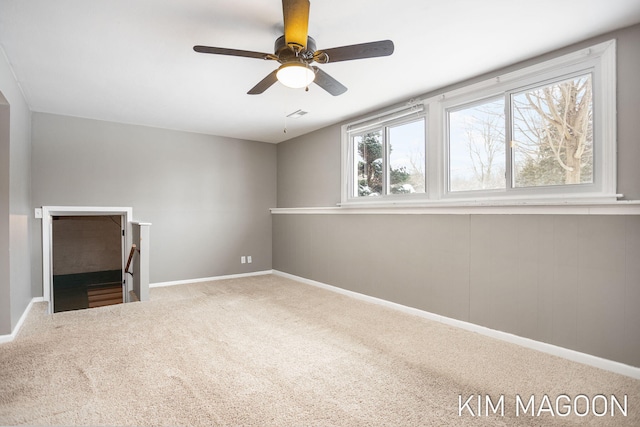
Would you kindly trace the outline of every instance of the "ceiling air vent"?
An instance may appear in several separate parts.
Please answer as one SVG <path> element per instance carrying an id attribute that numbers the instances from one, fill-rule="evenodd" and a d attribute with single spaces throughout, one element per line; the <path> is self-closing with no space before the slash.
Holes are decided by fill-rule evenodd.
<path id="1" fill-rule="evenodd" d="M 299 118 L 309 113 L 300 109 L 291 113 L 286 116 L 288 118 Z"/>

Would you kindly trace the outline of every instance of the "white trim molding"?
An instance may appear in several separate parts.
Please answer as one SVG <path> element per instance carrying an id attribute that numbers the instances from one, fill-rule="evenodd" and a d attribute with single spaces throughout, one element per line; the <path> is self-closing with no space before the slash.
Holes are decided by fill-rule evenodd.
<path id="1" fill-rule="evenodd" d="M 405 104 L 343 125 L 341 129 L 341 174 L 340 207 L 371 207 L 440 203 L 463 206 L 471 202 L 517 204 L 531 200 L 552 205 L 563 202 L 615 203 L 621 196 L 617 192 L 616 39 L 607 41 L 500 75 L 495 76 L 448 91 L 436 93 L 424 99 L 411 100 Z M 515 161 L 510 146 L 513 132 L 511 124 L 512 96 L 523 91 L 552 86 L 568 79 L 586 78 L 590 76 L 593 93 L 593 132 L 592 181 L 579 184 L 545 185 L 516 185 L 512 178 L 515 168 Z M 504 185 L 494 189 L 451 190 L 450 186 L 449 125 L 449 113 L 466 109 L 493 99 L 502 99 L 505 107 L 503 144 L 505 152 L 504 165 L 505 170 Z M 393 120 L 414 113 L 426 120 L 425 162 L 420 164 L 423 169 L 425 192 L 408 194 L 388 194 L 386 172 L 381 172 L 382 191 L 375 196 L 358 196 L 357 161 L 357 140 L 362 132 L 379 131 L 383 154 L 380 158 L 384 171 L 388 170 L 389 152 L 384 131 L 394 124 Z"/>
<path id="2" fill-rule="evenodd" d="M 26 319 L 32 308 L 33 304 L 40 302 L 44 302 L 44 297 L 36 297 L 31 300 L 21 316 L 11 334 L 4 335 L 0 335 L 0 344 L 10 342 L 14 340 L 20 331 Z"/>
<path id="3" fill-rule="evenodd" d="M 218 276 L 203 278 L 191 279 L 175 281 L 160 282 L 149 284 L 150 289 L 151 288 L 173 286 L 187 284 L 207 282 L 241 278 L 247 277 L 267 275 L 274 273 L 272 270 L 267 270 L 263 271 L 253 272 L 247 273 L 237 274 Z"/>
<path id="4" fill-rule="evenodd" d="M 131 227 L 130 222 L 133 220 L 132 207 L 98 207 L 76 206 L 42 206 L 42 251 L 43 295 L 44 301 L 49 302 L 49 314 L 53 313 L 52 276 L 52 220 L 53 216 L 64 216 L 85 215 L 89 216 L 112 215 L 120 215 L 124 217 L 122 226 L 124 231 L 124 246 L 122 249 L 122 256 L 121 269 L 124 272 L 128 248 L 131 247 Z M 127 301 L 126 296 L 131 289 L 131 285 L 128 277 L 125 273 L 126 288 L 123 294 L 125 297 L 124 301 Z"/>
<path id="5" fill-rule="evenodd" d="M 640 368 L 569 349 L 523 337 L 440 315 L 352 291 L 276 270 L 273 270 L 273 274 L 286 278 L 334 292 L 360 300 L 372 303 L 420 317 L 504 341 L 576 362 L 630 377 L 636 379 L 640 379 Z"/>
<path id="6" fill-rule="evenodd" d="M 640 200 L 622 201 L 604 203 L 580 203 L 574 202 L 538 203 L 534 201 L 514 203 L 469 202 L 465 204 L 445 202 L 422 204 L 379 205 L 330 207 L 273 208 L 269 209 L 272 214 L 379 214 L 393 215 L 413 214 L 423 215 L 430 214 L 453 215 L 463 215 L 467 214 L 474 215 L 484 214 L 489 215 L 510 215 L 515 214 L 534 215 L 640 215 Z"/>

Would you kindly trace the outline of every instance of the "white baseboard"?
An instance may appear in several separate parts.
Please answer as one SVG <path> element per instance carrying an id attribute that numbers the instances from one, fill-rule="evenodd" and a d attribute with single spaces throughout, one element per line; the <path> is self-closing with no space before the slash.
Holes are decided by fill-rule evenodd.
<path id="1" fill-rule="evenodd" d="M 272 274 L 273 270 L 267 270 L 263 271 L 238 274 L 219 276 L 204 278 L 192 279 L 176 281 L 162 282 L 155 283 L 149 284 L 149 288 L 161 287 L 203 282 L 223 280 L 240 278 Z"/>
<path id="2" fill-rule="evenodd" d="M 13 341 L 19 332 L 24 322 L 34 303 L 40 302 L 44 302 L 44 297 L 36 297 L 31 300 L 21 316 L 11 334 L 5 335 L 0 335 L 0 344 Z"/>
<path id="3" fill-rule="evenodd" d="M 239 274 L 220 276 L 205 278 L 166 282 L 155 283 L 149 285 L 150 288 L 155 287 L 171 286 L 192 283 L 212 281 L 231 279 L 255 276 L 272 274 L 272 269 L 263 271 Z M 11 334 L 0 335 L 0 344 L 13 341 L 19 332 L 24 322 L 34 303 L 45 301 L 44 297 L 37 297 L 32 299 L 18 321 Z"/>
<path id="4" fill-rule="evenodd" d="M 432 313 L 334 286 L 276 270 L 265 270 L 265 271 L 168 282 L 162 282 L 148 285 L 152 287 L 159 287 L 239 278 L 273 274 L 368 302 L 380 305 L 406 313 L 470 331 L 563 358 L 630 377 L 636 379 L 640 379 L 640 368 L 550 344 L 522 337 L 509 333 L 492 329 L 471 323 Z M 18 321 L 11 334 L 5 335 L 0 335 L 0 344 L 13 341 L 19 332 L 34 303 L 44 302 L 44 297 L 37 297 L 32 299 Z"/>
<path id="5" fill-rule="evenodd" d="M 569 349 L 504 332 L 492 329 L 471 323 L 439 315 L 425 311 L 341 288 L 276 270 L 273 270 L 273 274 L 325 289 L 351 297 L 397 310 L 431 320 L 508 342 L 580 363 L 630 377 L 636 379 L 640 379 L 640 368 Z"/>

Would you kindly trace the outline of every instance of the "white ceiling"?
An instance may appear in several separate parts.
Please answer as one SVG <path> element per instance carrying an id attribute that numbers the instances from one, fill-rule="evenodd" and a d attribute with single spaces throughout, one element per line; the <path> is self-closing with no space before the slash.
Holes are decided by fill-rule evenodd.
<path id="1" fill-rule="evenodd" d="M 281 0 L 0 0 L 0 43 L 32 110 L 276 143 L 393 103 L 400 102 L 455 82 L 594 36 L 640 22 L 640 0 L 629 0 L 311 0 L 309 34 L 316 39 L 318 49 L 389 39 L 396 43 L 393 56 L 321 65 L 319 66 L 350 89 L 344 95 L 333 97 L 314 84 L 309 91 L 289 89 L 277 83 L 261 95 L 246 95 L 247 91 L 276 67 L 277 62 L 195 53 L 191 48 L 197 44 L 272 53 L 274 40 L 283 33 Z M 283 133 L 286 115 L 300 108 L 310 113 L 300 119 L 287 119 L 287 134 Z"/>

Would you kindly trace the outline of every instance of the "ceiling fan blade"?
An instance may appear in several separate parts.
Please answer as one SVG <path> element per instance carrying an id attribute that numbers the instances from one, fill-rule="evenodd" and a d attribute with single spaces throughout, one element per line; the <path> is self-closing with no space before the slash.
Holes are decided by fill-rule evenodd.
<path id="1" fill-rule="evenodd" d="M 253 95 L 261 94 L 275 83 L 278 81 L 276 75 L 278 68 L 269 74 L 249 91 L 246 93 Z"/>
<path id="2" fill-rule="evenodd" d="M 317 67 L 313 65 L 312 69 L 313 68 L 316 74 L 314 81 L 316 84 L 329 93 L 334 96 L 340 95 L 347 91 L 347 88 L 328 74 Z"/>
<path id="3" fill-rule="evenodd" d="M 328 63 L 376 57 L 389 56 L 394 52 L 394 43 L 390 40 L 382 40 L 384 41 L 379 41 L 353 45 L 339 47 L 317 51 L 314 55 L 314 59 L 320 63 Z"/>
<path id="4" fill-rule="evenodd" d="M 303 51 L 307 48 L 308 27 L 310 4 L 309 0 L 282 0 L 284 23 L 284 34 L 286 44 L 297 51 Z"/>
<path id="5" fill-rule="evenodd" d="M 224 55 L 244 57 L 262 59 L 277 59 L 274 55 L 270 54 L 250 51 L 223 48 L 204 46 L 197 45 L 193 47 L 194 51 L 201 53 L 215 54 Z"/>

